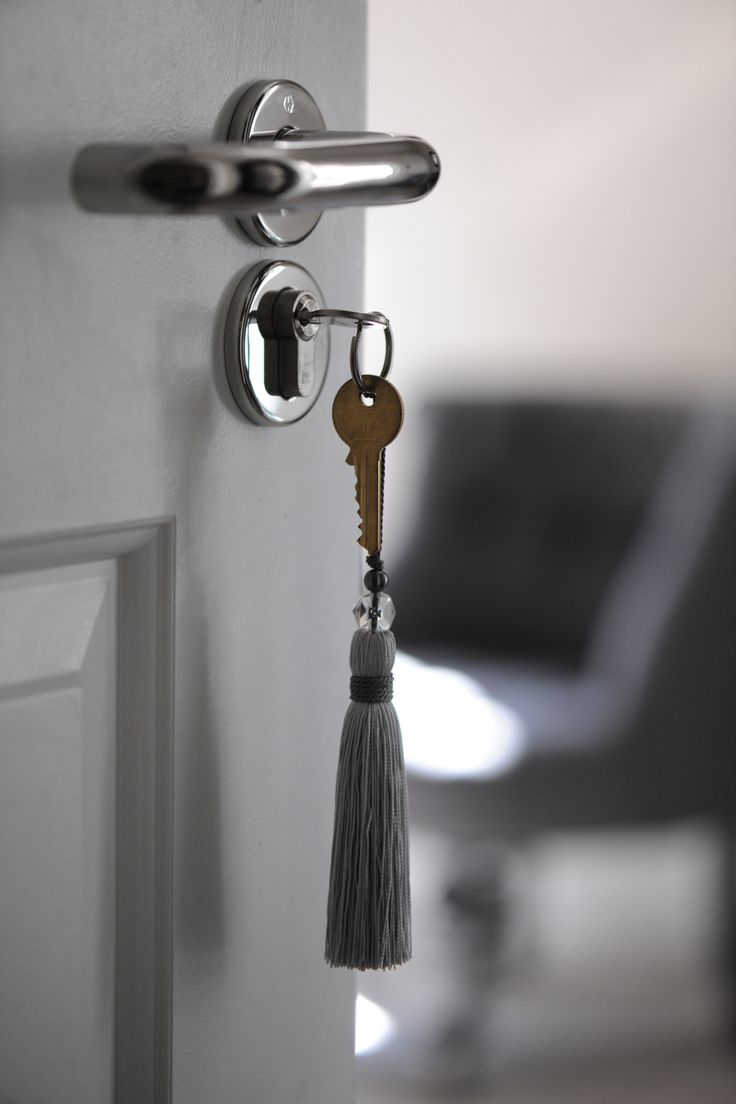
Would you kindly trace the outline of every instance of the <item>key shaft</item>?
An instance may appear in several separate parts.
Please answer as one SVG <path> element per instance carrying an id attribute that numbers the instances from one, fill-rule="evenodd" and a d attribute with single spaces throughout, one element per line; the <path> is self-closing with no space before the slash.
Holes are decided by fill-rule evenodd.
<path id="1" fill-rule="evenodd" d="M 379 552 L 382 545 L 382 460 L 383 448 L 376 448 L 372 443 L 353 451 L 357 479 L 356 492 L 361 520 L 361 537 L 359 542 L 369 555 Z"/>

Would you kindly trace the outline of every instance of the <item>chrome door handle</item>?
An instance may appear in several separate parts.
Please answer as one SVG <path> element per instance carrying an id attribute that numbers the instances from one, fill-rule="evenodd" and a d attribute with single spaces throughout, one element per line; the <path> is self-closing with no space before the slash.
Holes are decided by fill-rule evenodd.
<path id="1" fill-rule="evenodd" d="M 232 142 L 200 146 L 172 145 L 153 146 L 100 144 L 85 146 L 76 160 L 73 179 L 76 198 L 85 210 L 127 213 L 206 213 L 242 215 L 288 208 L 293 210 L 398 203 L 418 199 L 432 189 L 438 175 L 438 161 L 432 148 L 420 139 L 388 135 L 326 132 L 309 133 L 297 132 L 271 141 L 253 140 L 242 146 Z"/>
<path id="2" fill-rule="evenodd" d="M 317 104 L 301 86 L 285 81 L 269 81 L 250 86 L 237 103 L 225 142 L 202 145 L 174 145 L 95 144 L 84 147 L 77 156 L 72 171 L 72 187 L 77 202 L 84 210 L 109 213 L 182 214 L 210 213 L 235 215 L 243 229 L 257 241 L 283 245 L 302 240 L 315 226 L 324 208 L 400 203 L 417 200 L 432 190 L 439 176 L 439 158 L 431 145 L 419 138 L 381 134 L 326 131 Z"/>

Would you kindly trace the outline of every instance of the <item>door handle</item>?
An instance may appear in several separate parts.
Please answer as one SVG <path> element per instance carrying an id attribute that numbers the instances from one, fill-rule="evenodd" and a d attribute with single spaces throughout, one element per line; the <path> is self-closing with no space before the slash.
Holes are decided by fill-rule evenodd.
<path id="1" fill-rule="evenodd" d="M 79 206 L 90 212 L 142 214 L 233 214 L 247 234 L 261 243 L 287 245 L 304 239 L 313 229 L 325 208 L 401 203 L 416 200 L 431 192 L 440 174 L 439 157 L 431 145 L 417 137 L 382 134 L 326 131 L 320 110 L 306 89 L 290 81 L 263 81 L 249 87 L 237 102 L 225 142 L 202 145 L 95 144 L 84 147 L 77 156 L 72 171 L 72 189 Z"/>

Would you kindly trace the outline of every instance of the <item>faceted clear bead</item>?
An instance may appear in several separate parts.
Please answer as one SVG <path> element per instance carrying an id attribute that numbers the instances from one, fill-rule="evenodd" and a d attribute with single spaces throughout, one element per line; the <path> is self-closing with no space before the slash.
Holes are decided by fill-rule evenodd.
<path id="1" fill-rule="evenodd" d="M 361 629 L 385 631 L 390 628 L 395 616 L 395 607 L 390 595 L 384 592 L 380 592 L 376 594 L 367 593 L 363 594 L 353 610 L 354 615 L 358 624 Z"/>

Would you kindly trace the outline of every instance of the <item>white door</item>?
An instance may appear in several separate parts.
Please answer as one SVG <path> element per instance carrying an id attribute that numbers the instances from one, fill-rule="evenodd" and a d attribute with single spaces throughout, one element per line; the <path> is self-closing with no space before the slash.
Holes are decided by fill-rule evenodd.
<path id="1" fill-rule="evenodd" d="M 0 57 L 2 401 L 0 423 L 0 1100 L 23 1104 L 234 1104 L 345 1104 L 352 1095 L 352 980 L 323 964 L 324 920 L 336 755 L 347 692 L 346 661 L 355 584 L 353 489 L 331 424 L 329 395 L 347 376 L 334 361 L 323 398 L 304 420 L 285 428 L 265 429 L 245 421 L 229 394 L 220 350 L 222 318 L 237 275 L 257 261 L 288 257 L 308 267 L 332 305 L 362 307 L 362 213 L 330 211 L 305 244 L 281 251 L 258 248 L 217 218 L 111 216 L 83 214 L 70 197 L 69 167 L 79 147 L 97 141 L 207 141 L 232 92 L 256 79 L 283 77 L 303 83 L 317 100 L 331 129 L 352 130 L 363 126 L 364 6 L 361 0 L 217 0 L 42 0 L 26 3 L 0 5 Z"/>

